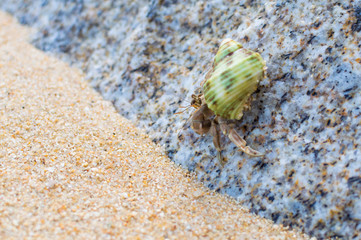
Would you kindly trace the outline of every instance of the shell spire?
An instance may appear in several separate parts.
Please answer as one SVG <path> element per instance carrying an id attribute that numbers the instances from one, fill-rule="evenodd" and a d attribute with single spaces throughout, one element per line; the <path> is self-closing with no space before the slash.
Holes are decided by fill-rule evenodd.
<path id="1" fill-rule="evenodd" d="M 243 115 L 243 110 L 251 94 L 255 91 L 260 80 L 264 78 L 265 63 L 260 54 L 243 48 L 242 44 L 230 39 L 224 39 L 221 43 L 218 51 L 214 59 L 212 73 L 206 81 L 203 86 L 205 100 L 208 106 L 217 115 L 229 119 L 241 119 Z"/>

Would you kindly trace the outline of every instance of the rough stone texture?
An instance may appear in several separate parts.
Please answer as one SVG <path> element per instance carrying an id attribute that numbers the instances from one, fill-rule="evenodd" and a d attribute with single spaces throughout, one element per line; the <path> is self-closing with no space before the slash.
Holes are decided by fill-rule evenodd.
<path id="1" fill-rule="evenodd" d="M 153 143 L 145 133 L 137 128 L 129 121 L 119 115 L 111 104 L 90 88 L 81 72 L 33 47 L 27 42 L 28 30 L 18 25 L 12 17 L 0 11 L 0 190 L 0 239 L 199 239 L 310 239 L 306 235 L 275 224 L 271 221 L 252 214 L 234 199 L 211 191 L 198 182 L 194 176 L 170 161 L 160 146 Z"/>
<path id="2" fill-rule="evenodd" d="M 360 144 L 361 112 L 360 107 L 361 57 L 360 53 L 361 23 L 361 1 L 340 2 L 323 0 L 310 2 L 298 1 L 198 1 L 172 1 L 168 0 L 150 1 L 69 1 L 64 4 L 60 1 L 19 1 L 3 0 L 0 7 L 16 15 L 21 22 L 35 26 L 39 30 L 33 41 L 39 48 L 56 53 L 84 70 L 91 84 L 102 93 L 105 98 L 113 102 L 119 112 L 141 127 L 145 128 L 155 141 L 163 144 L 171 158 L 176 162 L 197 173 L 199 179 L 208 187 L 235 197 L 257 214 L 294 227 L 299 227 L 309 234 L 319 237 L 329 237 L 360 238 L 361 224 L 361 157 Z M 198 137 L 189 128 L 181 129 L 190 113 L 174 115 L 189 99 L 208 69 L 220 41 L 227 37 L 240 41 L 245 47 L 260 52 L 268 66 L 268 77 L 261 82 L 258 90 L 253 96 L 252 108 L 239 123 L 239 131 L 253 148 L 266 153 L 265 158 L 251 158 L 237 151 L 234 145 L 225 138 L 223 155 L 228 158 L 228 163 L 222 168 L 217 160 L 210 136 Z"/>

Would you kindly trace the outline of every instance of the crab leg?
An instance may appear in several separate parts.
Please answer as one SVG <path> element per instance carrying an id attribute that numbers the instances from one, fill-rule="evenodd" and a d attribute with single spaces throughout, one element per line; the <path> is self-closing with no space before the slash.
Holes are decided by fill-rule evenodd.
<path id="1" fill-rule="evenodd" d="M 256 157 L 261 156 L 265 155 L 253 149 L 248 146 L 246 146 L 247 144 L 245 140 L 241 137 L 239 135 L 233 127 L 225 120 L 219 119 L 220 125 L 220 127 L 223 133 L 228 136 L 229 139 L 242 151 L 250 156 Z"/>
<path id="2" fill-rule="evenodd" d="M 220 133 L 219 129 L 217 125 L 213 120 L 212 123 L 211 127 L 210 132 L 213 137 L 213 143 L 215 147 L 218 152 L 222 151 L 220 140 Z"/>
<path id="3" fill-rule="evenodd" d="M 217 123 L 213 120 L 212 123 L 211 127 L 210 132 L 213 137 L 213 143 L 217 151 L 217 157 L 222 166 L 224 165 L 224 162 L 221 153 L 222 149 L 220 141 L 220 130 Z"/>

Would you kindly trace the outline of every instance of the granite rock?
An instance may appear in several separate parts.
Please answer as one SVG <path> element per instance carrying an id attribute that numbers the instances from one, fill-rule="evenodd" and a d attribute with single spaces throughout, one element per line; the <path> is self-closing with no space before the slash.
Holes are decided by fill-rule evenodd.
<path id="1" fill-rule="evenodd" d="M 115 105 L 120 113 L 145 129 L 156 142 L 164 146 L 172 160 L 197 173 L 199 180 L 212 189 L 233 196 L 257 214 L 301 230 L 318 238 L 335 237 L 361 239 L 361 111 L 360 107 L 361 97 L 360 87 L 361 79 L 361 1 L 346 2 L 321 0 L 309 2 L 299 1 L 223 1 L 219 0 L 199 1 L 158 0 L 94 1 L 2 0 L 0 7 L 17 16 L 22 23 L 34 26 L 38 30 L 33 39 L 34 44 L 39 48 L 56 54 L 84 71 L 91 85 Z M 211 64 L 219 43 L 223 38 L 232 38 L 240 42 L 247 48 L 260 53 L 267 63 L 267 76 L 253 95 L 252 107 L 237 124 L 237 129 L 253 149 L 266 153 L 264 158 L 252 158 L 242 153 L 227 139 L 223 139 L 224 148 L 223 155 L 228 162 L 223 167 L 219 164 L 210 136 L 201 137 L 195 134 L 186 122 L 192 110 L 179 114 L 180 107 L 189 105 L 190 96 L 199 86 Z"/>

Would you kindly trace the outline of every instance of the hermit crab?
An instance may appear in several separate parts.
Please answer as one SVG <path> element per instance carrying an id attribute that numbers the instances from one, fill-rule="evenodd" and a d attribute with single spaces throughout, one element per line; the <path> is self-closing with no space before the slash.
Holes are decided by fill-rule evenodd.
<path id="1" fill-rule="evenodd" d="M 250 95 L 255 91 L 260 80 L 264 78 L 265 67 L 265 63 L 260 54 L 246 49 L 239 43 L 230 39 L 224 39 L 221 43 L 218 51 L 214 59 L 212 69 L 209 71 L 201 85 L 201 90 L 199 94 L 192 94 L 191 106 L 196 109 L 191 115 L 191 128 L 198 134 L 203 135 L 209 132 L 213 137 L 213 143 L 218 152 L 218 158 L 222 164 L 221 150 L 222 152 L 220 130 L 224 134 L 242 151 L 251 156 L 262 156 L 263 154 L 249 147 L 244 139 L 240 137 L 234 128 L 235 121 L 241 119 L 243 115 L 243 111 L 249 109 L 250 105 Z"/>

